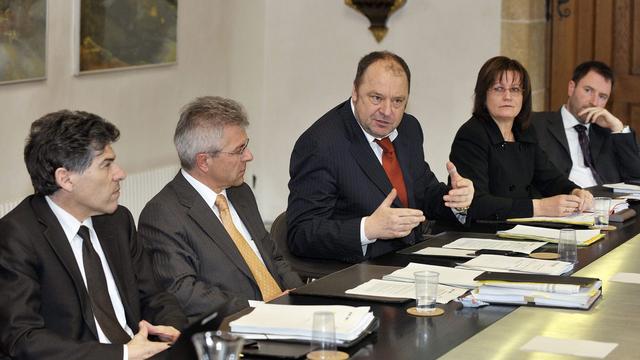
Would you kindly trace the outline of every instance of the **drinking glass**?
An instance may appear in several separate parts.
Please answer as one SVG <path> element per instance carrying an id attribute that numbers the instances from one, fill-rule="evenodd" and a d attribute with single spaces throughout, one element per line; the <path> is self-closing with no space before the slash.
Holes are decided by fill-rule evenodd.
<path id="1" fill-rule="evenodd" d="M 434 311 L 436 303 L 438 288 L 439 275 L 437 272 L 427 271 L 419 271 L 414 273 L 416 297 L 416 308 L 418 312 L 427 313 Z"/>
<path id="2" fill-rule="evenodd" d="M 561 229 L 560 232 L 558 246 L 558 250 L 559 260 L 568 262 L 573 263 L 577 263 L 577 248 L 576 233 L 574 229 Z"/>
<path id="3" fill-rule="evenodd" d="M 611 199 L 607 197 L 594 197 L 594 227 L 600 227 L 600 228 L 608 226 L 609 222 L 609 218 L 610 210 Z"/>
<path id="4" fill-rule="evenodd" d="M 194 334 L 191 339 L 194 345 L 199 360 L 236 360 L 240 359 L 240 353 L 243 347 L 244 339 L 241 337 L 227 332 L 219 331 L 208 331 L 206 332 Z"/>

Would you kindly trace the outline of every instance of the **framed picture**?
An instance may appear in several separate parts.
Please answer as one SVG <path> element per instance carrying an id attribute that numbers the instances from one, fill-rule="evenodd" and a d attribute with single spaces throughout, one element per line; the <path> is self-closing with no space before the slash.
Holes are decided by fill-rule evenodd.
<path id="1" fill-rule="evenodd" d="M 46 58 L 47 0 L 0 0 L 0 84 L 37 80 L 46 79 Z"/>
<path id="2" fill-rule="evenodd" d="M 75 73 L 80 74 L 114 70 L 173 64 L 177 62 L 177 14 L 178 0 L 76 0 L 75 14 L 77 27 L 75 43 L 77 51 L 77 59 Z"/>

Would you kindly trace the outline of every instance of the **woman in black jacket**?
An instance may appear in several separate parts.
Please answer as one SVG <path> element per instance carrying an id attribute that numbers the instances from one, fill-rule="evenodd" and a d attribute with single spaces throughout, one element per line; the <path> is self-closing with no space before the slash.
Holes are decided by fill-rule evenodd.
<path id="1" fill-rule="evenodd" d="M 517 217 L 544 216 L 565 216 L 591 207 L 592 195 L 570 181 L 556 169 L 539 146 L 533 129 L 529 129 L 529 119 L 531 111 L 531 86 L 528 72 L 518 61 L 501 56 L 489 59 L 482 67 L 476 81 L 473 115 L 458 131 L 453 142 L 450 157 L 461 176 L 472 179 L 476 192 L 469 214 L 474 219 L 486 219 L 499 220 Z"/>

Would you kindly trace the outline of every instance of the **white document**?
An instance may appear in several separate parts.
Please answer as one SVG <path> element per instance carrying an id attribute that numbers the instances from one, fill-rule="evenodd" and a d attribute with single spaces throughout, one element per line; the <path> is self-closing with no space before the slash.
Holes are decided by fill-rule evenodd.
<path id="1" fill-rule="evenodd" d="M 516 218 L 508 219 L 509 222 L 516 222 L 520 223 L 533 222 L 546 222 L 559 223 L 579 225 L 594 225 L 594 218 L 593 213 L 582 213 L 575 213 L 567 216 L 561 217 L 540 216 L 536 217 L 520 218 Z"/>
<path id="2" fill-rule="evenodd" d="M 524 351 L 531 351 L 570 355 L 595 358 L 604 358 L 619 345 L 616 343 L 610 343 L 597 341 L 570 339 L 564 339 L 542 336 L 536 336 L 526 343 L 520 349 Z"/>
<path id="3" fill-rule="evenodd" d="M 537 274 L 560 275 L 573 269 L 573 263 L 554 260 L 543 260 L 528 258 L 483 254 L 456 267 L 459 269 L 470 269 L 488 271 L 509 272 L 530 273 Z"/>
<path id="4" fill-rule="evenodd" d="M 435 247 L 429 247 L 422 249 L 415 252 L 412 254 L 420 255 L 439 256 L 454 257 L 471 258 L 475 257 L 474 251 L 465 249 L 454 249 Z"/>
<path id="5" fill-rule="evenodd" d="M 336 340 L 340 343 L 355 340 L 367 327 L 375 319 L 368 306 L 358 307 L 335 305 L 285 305 L 264 303 L 259 305 L 250 313 L 230 322 L 231 332 L 240 333 L 249 338 L 255 338 L 249 334 L 254 334 L 258 338 L 281 339 L 286 338 L 291 339 L 310 340 L 312 335 L 313 313 L 320 311 L 332 311 L 335 316 L 335 326 Z"/>
<path id="6" fill-rule="evenodd" d="M 491 239 L 469 238 L 460 238 L 442 247 L 447 248 L 479 250 L 484 249 L 508 251 L 512 251 L 527 254 L 529 254 L 535 250 L 546 244 L 546 242 L 532 241 L 522 241 L 500 240 Z"/>
<path id="7" fill-rule="evenodd" d="M 376 279 L 372 279 L 352 289 L 346 290 L 345 293 L 350 294 L 381 297 L 416 299 L 415 287 L 414 283 L 401 282 Z M 439 284 L 438 287 L 437 303 L 444 304 L 461 296 L 469 290 L 464 288 L 455 287 Z"/>
<path id="8" fill-rule="evenodd" d="M 636 185 L 627 184 L 623 182 L 619 183 L 609 184 L 604 184 L 603 186 L 614 190 L 614 192 L 631 193 L 640 193 L 640 186 Z"/>
<path id="9" fill-rule="evenodd" d="M 481 283 L 474 280 L 474 278 L 480 275 L 482 271 L 459 269 L 433 265 L 414 263 L 409 263 L 406 267 L 402 268 L 382 277 L 385 280 L 408 282 L 414 283 L 414 273 L 418 271 L 431 271 L 439 273 L 439 283 L 442 284 L 466 288 L 473 288 L 481 285 Z"/>
<path id="10" fill-rule="evenodd" d="M 609 279 L 610 281 L 626 283 L 640 284 L 640 274 L 638 273 L 624 273 L 620 272 L 622 273 L 617 273 L 615 274 Z"/>
<path id="11" fill-rule="evenodd" d="M 532 226 L 521 225 L 517 225 L 510 230 L 498 231 L 498 236 L 510 238 L 533 239 L 557 243 L 560 235 L 560 229 L 556 229 Z M 598 229 L 590 230 L 585 229 L 583 230 L 575 230 L 576 236 L 577 245 L 584 245 L 592 243 L 604 236 Z"/>

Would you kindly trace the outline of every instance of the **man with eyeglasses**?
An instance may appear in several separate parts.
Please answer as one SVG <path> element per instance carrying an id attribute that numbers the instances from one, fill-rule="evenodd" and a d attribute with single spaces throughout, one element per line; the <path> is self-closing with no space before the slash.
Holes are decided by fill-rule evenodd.
<path id="1" fill-rule="evenodd" d="M 245 129 L 249 124 L 246 114 L 239 103 L 229 99 L 208 96 L 195 99 L 183 108 L 174 135 L 174 141 L 182 169 L 144 208 L 139 219 L 139 234 L 152 255 L 154 270 L 162 285 L 177 297 L 191 322 L 215 311 L 221 311 L 225 315 L 249 306 L 248 300 L 269 301 L 302 284 L 300 279 L 277 250 L 274 242 L 265 228 L 252 189 L 243 181 L 247 163 L 253 160 L 253 155 L 247 146 L 249 142 Z"/>
<path id="2" fill-rule="evenodd" d="M 299 137 L 291 155 L 290 168 L 289 197 L 287 213 L 289 249 L 298 256 L 354 262 L 376 257 L 422 240 L 419 226 L 426 218 L 466 222 L 466 209 L 470 206 L 474 191 L 472 182 L 460 176 L 451 162 L 447 164 L 452 186 L 438 182 L 424 158 L 422 129 L 417 119 L 404 112 L 409 98 L 410 72 L 404 60 L 396 54 L 382 51 L 368 54 L 360 60 L 352 89 L 351 98 L 329 111 Z"/>
<path id="3" fill-rule="evenodd" d="M 555 166 L 572 181 L 583 188 L 609 183 L 615 183 L 632 179 L 640 179 L 640 156 L 634 133 L 616 117 L 605 108 L 612 91 L 614 80 L 613 72 L 609 66 L 599 61 L 588 61 L 577 66 L 568 85 L 568 101 L 559 111 L 534 113 L 532 117 L 532 123 L 537 134 L 539 143 Z"/>

